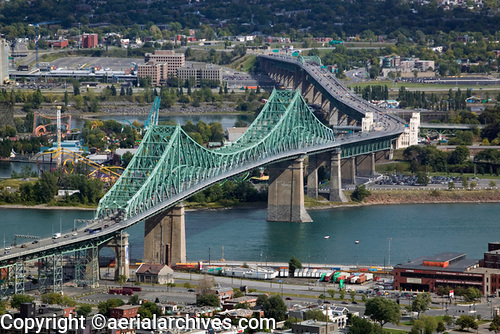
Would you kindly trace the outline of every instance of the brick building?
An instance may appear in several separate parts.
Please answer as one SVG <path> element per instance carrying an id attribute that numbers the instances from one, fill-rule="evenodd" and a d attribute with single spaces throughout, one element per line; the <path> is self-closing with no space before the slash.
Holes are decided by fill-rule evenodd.
<path id="1" fill-rule="evenodd" d="M 137 316 L 139 308 L 139 306 L 135 305 L 121 305 L 123 306 L 114 307 L 110 309 L 110 317 L 118 319 L 123 318 L 133 318 Z"/>
<path id="2" fill-rule="evenodd" d="M 407 263 L 401 264 L 394 267 L 394 289 L 412 290 L 436 292 L 439 287 L 441 286 L 454 288 L 460 286 L 465 288 L 474 287 L 478 289 L 485 295 L 491 295 L 500 296 L 500 242 L 488 243 L 488 251 L 484 253 L 484 258 L 480 260 L 467 259 L 465 254 L 461 253 L 442 253 L 435 256 L 425 257 L 418 258 Z"/>
<path id="3" fill-rule="evenodd" d="M 93 48 L 97 46 L 98 44 L 98 35 L 96 34 L 82 34 L 82 48 Z"/>
<path id="4" fill-rule="evenodd" d="M 155 52 L 151 54 L 152 53 L 145 53 L 145 61 L 146 63 L 152 60 L 156 61 L 158 63 L 166 63 L 167 65 L 168 74 L 174 76 L 176 75 L 176 70 L 181 67 L 185 67 L 185 57 L 184 53 L 176 53 L 170 50 L 155 50 Z"/>
<path id="5" fill-rule="evenodd" d="M 63 48 L 68 47 L 69 43 L 70 42 L 66 39 L 61 39 L 57 40 L 48 40 L 47 42 L 49 46 L 56 48 Z"/>
<path id="6" fill-rule="evenodd" d="M 137 67 L 137 78 L 143 78 L 150 77 L 152 81 L 152 86 L 159 86 L 164 83 L 168 76 L 168 64 L 155 61 L 156 60 L 151 60 L 144 64 L 139 64 Z"/>

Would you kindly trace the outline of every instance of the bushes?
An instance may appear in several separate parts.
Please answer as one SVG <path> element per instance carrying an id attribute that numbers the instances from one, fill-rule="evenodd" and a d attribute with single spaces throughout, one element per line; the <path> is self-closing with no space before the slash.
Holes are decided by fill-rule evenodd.
<path id="1" fill-rule="evenodd" d="M 370 196 L 371 194 L 371 192 L 370 191 L 366 189 L 365 185 L 359 185 L 358 187 L 357 185 L 351 196 L 351 200 L 355 201 L 356 202 L 360 202 L 364 200 L 365 198 Z"/>

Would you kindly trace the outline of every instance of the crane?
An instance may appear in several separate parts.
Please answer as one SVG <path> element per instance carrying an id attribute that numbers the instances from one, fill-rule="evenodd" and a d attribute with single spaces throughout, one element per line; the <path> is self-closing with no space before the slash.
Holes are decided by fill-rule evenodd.
<path id="1" fill-rule="evenodd" d="M 50 24 L 59 23 L 62 21 L 59 20 L 55 21 L 46 21 L 38 23 L 32 24 L 29 25 L 35 27 L 35 35 L 36 53 L 36 66 L 38 69 L 38 39 L 39 41 L 38 32 L 38 27 L 41 25 L 46 25 Z"/>

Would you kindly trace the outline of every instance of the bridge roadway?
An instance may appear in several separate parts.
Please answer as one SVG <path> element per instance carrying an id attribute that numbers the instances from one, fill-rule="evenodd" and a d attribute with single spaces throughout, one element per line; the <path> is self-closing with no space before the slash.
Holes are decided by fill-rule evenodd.
<path id="1" fill-rule="evenodd" d="M 328 94 L 330 98 L 338 101 L 345 105 L 360 115 L 360 119 L 364 116 L 366 112 L 373 112 L 375 123 L 381 122 L 383 127 L 382 132 L 388 132 L 402 130 L 402 126 L 406 121 L 392 114 L 388 114 L 385 109 L 376 106 L 356 95 L 331 73 L 316 62 L 312 62 L 304 61 L 304 64 L 298 60 L 303 57 L 293 57 L 281 55 L 261 55 L 262 58 L 285 63 L 299 67 L 303 70 L 314 80 L 312 84 L 316 84 L 323 92 Z"/>
<path id="2" fill-rule="evenodd" d="M 356 133 L 346 136 L 337 137 L 336 141 L 328 143 L 280 153 L 275 155 L 266 157 L 260 160 L 250 162 L 243 166 L 225 172 L 209 180 L 204 181 L 138 214 L 120 222 L 113 221 L 111 217 L 100 219 L 95 219 L 87 226 L 76 231 L 77 235 L 72 237 L 72 231 L 65 232 L 71 237 L 55 239 L 50 238 L 42 239 L 36 244 L 29 244 L 28 248 L 12 247 L 8 254 L 0 254 L 0 268 L 21 260 L 30 260 L 47 256 L 58 253 L 68 253 L 74 250 L 84 248 L 85 244 L 97 242 L 101 244 L 106 242 L 127 228 L 145 219 L 150 218 L 184 200 L 196 193 L 218 182 L 261 166 L 298 158 L 303 156 L 336 150 L 354 146 L 360 146 L 373 141 L 387 140 L 391 141 L 398 138 L 403 131 L 403 121 L 396 116 L 383 114 L 383 109 L 378 108 L 352 94 L 347 88 L 331 75 L 316 65 L 307 64 L 303 66 L 297 61 L 293 59 L 287 59 L 280 55 L 280 61 L 291 62 L 302 67 L 323 86 L 327 88 L 332 98 L 338 99 L 363 114 L 367 111 L 373 111 L 384 117 L 382 130 L 363 133 Z M 86 227 L 95 229 L 101 227 L 102 231 L 93 235 L 83 231 Z"/>
<path id="3" fill-rule="evenodd" d="M 483 124 L 467 124 L 447 123 L 420 123 L 419 129 L 424 129 L 446 130 L 465 130 L 478 129 L 482 129 L 486 126 Z"/>

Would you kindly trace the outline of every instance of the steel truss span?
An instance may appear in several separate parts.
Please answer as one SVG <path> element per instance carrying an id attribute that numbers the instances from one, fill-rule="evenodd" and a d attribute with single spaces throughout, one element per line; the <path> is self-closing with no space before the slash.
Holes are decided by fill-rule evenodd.
<path id="1" fill-rule="evenodd" d="M 259 115 L 246 132 L 236 141 L 231 144 L 215 150 L 209 150 L 198 144 L 178 126 L 151 126 L 145 136 L 137 152 L 122 176 L 101 200 L 95 218 L 102 218 L 122 212 L 125 219 L 139 215 L 184 194 L 189 195 L 202 184 L 216 182 L 222 176 L 227 177 L 235 172 L 239 173 L 267 162 L 268 158 L 274 157 L 283 159 L 289 151 L 291 156 L 297 155 L 297 150 L 307 154 L 308 149 L 336 143 L 333 130 L 322 124 L 309 109 L 306 102 L 298 91 L 279 91 L 275 90 Z"/>

